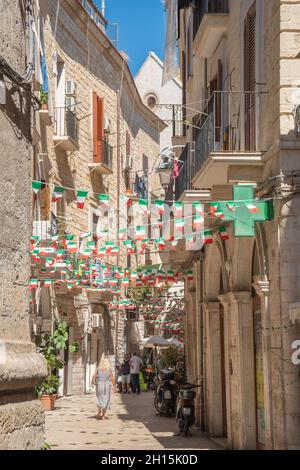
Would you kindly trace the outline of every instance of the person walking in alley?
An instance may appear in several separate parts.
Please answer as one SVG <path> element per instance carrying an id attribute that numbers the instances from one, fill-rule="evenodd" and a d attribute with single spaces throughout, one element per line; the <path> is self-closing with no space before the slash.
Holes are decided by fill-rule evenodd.
<path id="1" fill-rule="evenodd" d="M 130 369 L 131 373 L 132 385 L 133 393 L 135 393 L 140 394 L 140 390 L 139 373 L 143 363 L 139 356 L 138 356 L 136 352 L 135 352 L 129 362 L 130 362 Z"/>
<path id="2" fill-rule="evenodd" d="M 130 371 L 130 362 L 129 355 L 127 354 L 125 354 L 123 363 L 121 365 L 122 386 L 122 392 L 125 393 L 129 393 L 130 391 L 130 384 L 131 380 Z"/>
<path id="3" fill-rule="evenodd" d="M 112 385 L 115 393 L 115 382 L 114 378 L 108 358 L 107 359 L 103 354 L 101 360 L 96 370 L 92 380 L 92 384 L 96 386 L 96 392 L 98 411 L 97 415 L 97 419 L 103 420 L 104 419 L 108 419 L 106 416 L 106 412 L 110 405 Z"/>

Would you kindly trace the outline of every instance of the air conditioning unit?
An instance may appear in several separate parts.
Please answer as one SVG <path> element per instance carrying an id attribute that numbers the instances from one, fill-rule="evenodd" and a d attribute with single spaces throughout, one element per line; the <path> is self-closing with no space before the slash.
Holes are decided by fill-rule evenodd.
<path id="1" fill-rule="evenodd" d="M 124 170 L 128 170 L 132 169 L 133 165 L 133 157 L 129 155 L 125 157 L 124 166 Z"/>
<path id="2" fill-rule="evenodd" d="M 104 325 L 103 318 L 101 314 L 93 314 L 92 317 L 92 328 L 98 328 L 103 329 Z"/>
<path id="3" fill-rule="evenodd" d="M 71 80 L 70 80 L 66 82 L 66 95 L 75 97 L 76 93 L 76 85 L 75 81 Z"/>
<path id="4" fill-rule="evenodd" d="M 70 95 L 71 96 L 66 96 L 66 109 L 71 110 L 69 111 L 75 112 L 76 101 L 75 97 Z"/>

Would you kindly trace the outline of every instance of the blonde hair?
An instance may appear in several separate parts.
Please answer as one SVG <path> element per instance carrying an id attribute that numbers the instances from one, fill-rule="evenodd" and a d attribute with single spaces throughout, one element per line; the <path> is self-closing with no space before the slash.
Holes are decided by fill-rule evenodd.
<path id="1" fill-rule="evenodd" d="M 102 356 L 100 362 L 98 366 L 98 369 L 106 370 L 111 368 L 109 359 L 104 355 L 106 354 L 102 354 Z"/>

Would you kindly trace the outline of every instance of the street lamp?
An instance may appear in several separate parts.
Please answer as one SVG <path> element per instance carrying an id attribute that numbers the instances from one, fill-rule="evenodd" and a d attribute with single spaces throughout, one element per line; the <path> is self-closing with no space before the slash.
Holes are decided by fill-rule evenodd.
<path id="1" fill-rule="evenodd" d="M 172 149 L 179 148 L 184 148 L 184 145 L 176 145 L 178 146 L 169 147 L 165 149 L 160 153 L 161 161 L 156 171 L 160 174 L 159 175 L 161 185 L 166 193 L 169 188 L 171 181 L 174 176 L 174 166 L 175 162 L 182 163 L 181 161 L 175 158 L 175 155 Z"/>

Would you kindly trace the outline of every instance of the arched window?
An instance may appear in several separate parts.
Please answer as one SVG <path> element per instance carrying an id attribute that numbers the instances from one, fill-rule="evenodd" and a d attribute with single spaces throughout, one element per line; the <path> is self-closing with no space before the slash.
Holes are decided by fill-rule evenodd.
<path id="1" fill-rule="evenodd" d="M 158 102 L 158 97 L 153 93 L 151 93 L 146 96 L 146 106 L 150 109 L 152 110 L 157 106 Z"/>

